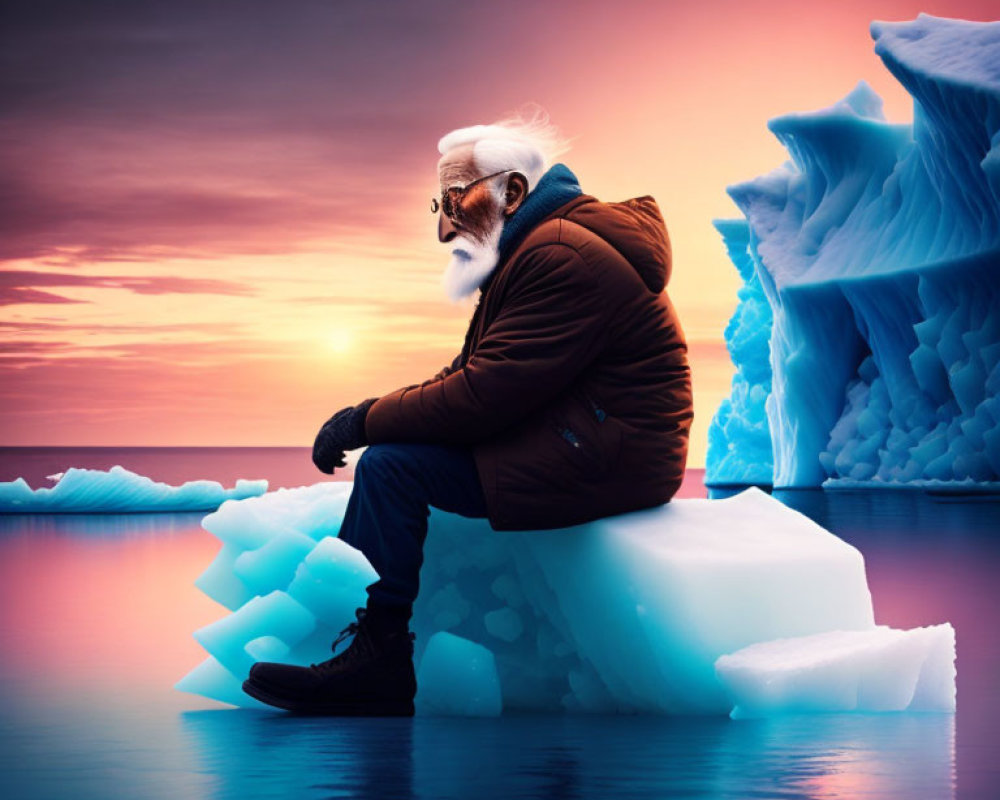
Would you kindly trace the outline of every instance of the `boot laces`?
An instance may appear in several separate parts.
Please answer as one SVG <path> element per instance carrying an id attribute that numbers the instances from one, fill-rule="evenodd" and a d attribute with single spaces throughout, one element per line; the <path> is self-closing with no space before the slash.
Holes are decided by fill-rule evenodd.
<path id="1" fill-rule="evenodd" d="M 352 635 L 356 637 L 342 653 L 336 655 L 332 658 L 318 664 L 311 664 L 310 668 L 315 671 L 324 672 L 345 667 L 351 663 L 355 658 L 359 656 L 362 649 L 360 642 L 361 637 L 356 636 L 361 629 L 367 613 L 367 608 L 356 608 L 357 621 L 351 623 L 343 629 L 333 643 L 331 648 L 335 654 L 339 644 Z"/>
<path id="2" fill-rule="evenodd" d="M 365 619 L 367 612 L 367 608 L 356 608 L 356 612 L 357 621 L 351 622 L 347 627 L 343 629 L 335 640 L 332 645 L 332 650 L 336 653 L 337 646 L 348 637 L 356 634 L 360 628 L 361 622 Z"/>

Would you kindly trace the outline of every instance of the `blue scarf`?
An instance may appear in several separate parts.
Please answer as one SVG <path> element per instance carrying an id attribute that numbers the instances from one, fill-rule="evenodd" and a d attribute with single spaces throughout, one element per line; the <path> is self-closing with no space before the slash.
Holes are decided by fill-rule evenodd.
<path id="1" fill-rule="evenodd" d="M 570 200 L 582 194 L 582 190 L 574 173 L 564 163 L 556 163 L 545 172 L 536 185 L 528 194 L 522 204 L 513 215 L 505 219 L 498 245 L 499 255 L 498 264 L 502 264 L 511 251 L 539 221 Z"/>

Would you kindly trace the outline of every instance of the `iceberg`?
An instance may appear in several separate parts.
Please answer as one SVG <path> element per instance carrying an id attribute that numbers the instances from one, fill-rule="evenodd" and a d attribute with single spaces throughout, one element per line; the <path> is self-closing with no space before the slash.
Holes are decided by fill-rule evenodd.
<path id="1" fill-rule="evenodd" d="M 418 682 L 417 713 L 491 716 L 506 710 L 642 713 L 727 714 L 734 704 L 715 671 L 718 658 L 757 643 L 836 631 L 868 632 L 877 629 L 861 552 L 755 486 L 724 500 L 682 499 L 657 507 L 554 530 L 497 533 L 485 519 L 470 519 L 432 507 L 413 621 Z M 260 707 L 239 689 L 255 660 L 276 660 L 303 665 L 329 658 L 331 642 L 366 601 L 365 589 L 377 576 L 362 554 L 337 537 L 353 484 L 322 483 L 228 503 L 203 519 L 202 526 L 221 541 L 220 551 L 195 584 L 232 612 L 194 633 L 208 657 L 177 683 L 176 688 L 238 706 Z"/>
<path id="2" fill-rule="evenodd" d="M 844 99 L 821 111 L 783 115 L 767 123 L 792 159 L 759 178 L 727 187 L 744 218 L 714 222 L 744 283 L 725 338 L 736 368 L 729 397 L 720 406 L 710 425 L 705 481 L 710 485 L 767 484 L 777 487 L 915 486 L 949 488 L 1000 487 L 1000 22 L 979 23 L 920 15 L 910 22 L 871 22 L 870 31 L 882 62 L 914 98 L 913 124 L 891 124 L 884 119 L 881 100 L 863 80 Z"/>
<path id="3" fill-rule="evenodd" d="M 876 712 L 908 710 L 954 712 L 956 707 L 955 670 L 955 633 L 950 623 L 906 631 L 895 630 L 882 626 L 866 631 L 837 631 L 755 644 L 734 653 L 722 656 L 716 661 L 716 672 L 734 703 L 732 717 L 738 719 L 807 711 L 865 711 Z"/>
<path id="4" fill-rule="evenodd" d="M 493 653 L 485 647 L 445 631 L 439 631 L 430 638 L 421 658 L 417 679 L 419 690 L 418 713 L 430 715 L 479 716 L 498 716 L 502 709 L 501 690 Z"/>
<path id="5" fill-rule="evenodd" d="M 10 482 L 0 482 L 0 513 L 113 513 L 205 511 L 215 509 L 228 500 L 237 501 L 267 493 L 268 481 L 239 479 L 233 489 L 224 489 L 217 481 L 203 480 L 189 481 L 178 487 L 158 482 L 117 465 L 106 471 L 72 467 L 63 472 L 47 477 L 58 481 L 54 486 L 32 489 L 22 477 Z"/>

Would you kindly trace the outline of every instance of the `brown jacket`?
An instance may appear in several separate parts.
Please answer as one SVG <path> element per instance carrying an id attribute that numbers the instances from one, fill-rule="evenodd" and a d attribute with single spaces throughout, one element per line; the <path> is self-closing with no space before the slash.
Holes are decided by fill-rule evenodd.
<path id="1" fill-rule="evenodd" d="M 646 196 L 618 203 L 604 203 L 583 193 L 539 221 L 485 282 L 460 355 L 431 379 L 382 396 L 369 410 L 365 425 L 369 442 L 415 441 L 471 445 L 487 503 L 489 523 L 496 530 L 524 530 L 563 527 L 668 502 L 680 486 L 685 468 L 693 410 L 686 342 L 675 311 L 664 289 L 672 269 L 668 233 L 654 198 Z"/>

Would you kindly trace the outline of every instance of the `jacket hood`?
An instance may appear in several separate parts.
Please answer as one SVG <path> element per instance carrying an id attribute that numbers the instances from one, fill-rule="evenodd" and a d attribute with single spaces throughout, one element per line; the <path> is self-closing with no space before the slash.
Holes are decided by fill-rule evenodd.
<path id="1" fill-rule="evenodd" d="M 651 291 L 659 293 L 667 286 L 672 269 L 672 253 L 668 234 L 662 215 L 654 198 L 648 195 L 619 202 L 602 202 L 591 196 L 583 194 L 555 211 L 551 216 L 565 218 L 588 229 L 609 243 L 630 263 Z"/>
<path id="2" fill-rule="evenodd" d="M 669 280 L 672 266 L 671 248 L 665 223 L 654 197 L 648 195 L 624 201 L 606 203 L 582 192 L 575 174 L 564 163 L 556 163 L 544 174 L 518 211 L 505 221 L 498 248 L 500 254 L 499 263 L 503 262 L 532 229 L 546 220 L 562 217 L 583 226 L 609 243 L 630 263 L 650 290 L 655 293 L 662 292 Z M 495 270 L 484 282 L 484 289 L 496 274 Z"/>

